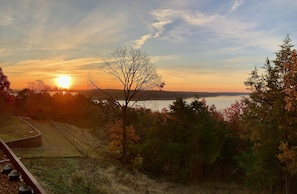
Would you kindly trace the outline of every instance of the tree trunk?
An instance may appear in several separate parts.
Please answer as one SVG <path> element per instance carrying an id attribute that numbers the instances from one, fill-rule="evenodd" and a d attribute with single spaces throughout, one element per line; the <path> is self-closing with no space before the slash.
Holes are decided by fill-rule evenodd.
<path id="1" fill-rule="evenodd" d="M 122 136 L 123 134 L 122 147 L 122 160 L 123 164 L 127 164 L 128 160 L 127 155 L 127 134 L 126 130 L 127 114 L 127 107 L 123 107 L 123 132 Z"/>
<path id="2" fill-rule="evenodd" d="M 223 162 L 219 162 L 221 163 L 220 167 L 221 165 L 221 179 L 224 179 L 224 163 Z"/>

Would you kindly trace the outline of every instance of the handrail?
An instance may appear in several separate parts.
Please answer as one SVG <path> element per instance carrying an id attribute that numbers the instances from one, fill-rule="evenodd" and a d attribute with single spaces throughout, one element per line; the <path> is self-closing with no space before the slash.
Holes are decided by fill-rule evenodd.
<path id="1" fill-rule="evenodd" d="M 4 150 L 3 151 L 8 157 L 16 170 L 20 172 L 23 179 L 26 184 L 30 185 L 34 192 L 34 194 L 46 194 L 46 193 L 39 183 L 37 181 L 33 176 L 27 169 L 20 160 L 14 153 L 6 144 L 7 143 L 3 142 L 0 138 L 0 149 Z"/>

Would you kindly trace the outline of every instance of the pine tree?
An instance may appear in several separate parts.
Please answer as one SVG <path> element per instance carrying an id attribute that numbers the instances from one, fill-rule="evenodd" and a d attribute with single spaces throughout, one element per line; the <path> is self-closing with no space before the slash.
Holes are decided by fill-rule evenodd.
<path id="1" fill-rule="evenodd" d="M 278 157 L 277 157 L 280 153 L 281 142 L 293 141 L 292 137 L 294 136 L 293 128 L 297 126 L 294 122 L 296 116 L 289 111 L 288 110 L 293 108 L 295 103 L 296 98 L 294 93 L 296 84 L 295 75 L 295 68 L 294 63 L 295 59 L 294 55 L 295 52 L 292 48 L 291 40 L 289 36 L 287 36 L 276 55 L 276 59 L 274 60 L 272 66 L 268 58 L 263 68 L 265 70 L 261 75 L 258 69 L 256 69 L 252 72 L 245 84 L 251 91 L 250 97 L 247 103 L 247 109 L 244 114 L 243 119 L 243 125 L 248 132 L 248 141 L 250 142 L 251 146 L 241 158 L 245 158 L 240 162 L 246 171 L 248 177 L 252 178 L 259 187 L 268 186 L 273 190 L 275 183 L 277 179 L 285 178 L 287 180 L 287 176 L 283 177 L 279 177 L 283 172 L 282 166 Z M 287 186 L 287 191 L 289 190 Z"/>

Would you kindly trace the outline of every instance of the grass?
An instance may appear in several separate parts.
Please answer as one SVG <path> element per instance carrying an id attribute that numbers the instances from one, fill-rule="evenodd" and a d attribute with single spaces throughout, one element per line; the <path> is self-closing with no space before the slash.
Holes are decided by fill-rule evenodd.
<path id="1" fill-rule="evenodd" d="M 93 158 L 97 158 L 101 156 L 101 155 L 100 151 L 103 149 L 97 149 L 101 144 L 99 140 L 91 134 L 91 130 L 88 128 L 80 128 L 70 124 L 57 122 L 54 122 L 55 127 L 59 129 L 65 134 L 66 134 L 67 139 L 74 145 L 75 145 L 77 149 L 78 149 L 86 155 Z"/>
<path id="2" fill-rule="evenodd" d="M 23 121 L 16 117 L 5 117 L 5 120 L 4 118 L 0 119 L 1 120 L 0 125 L 0 138 L 4 141 L 9 141 L 22 138 L 29 137 L 37 134 L 38 133 L 29 126 L 25 124 L 24 123 Z"/>
<path id="3" fill-rule="evenodd" d="M 50 194 L 70 194 L 74 193 L 95 194 L 112 194 L 116 193 L 125 194 L 145 194 L 149 193 L 160 194 L 234 194 L 246 194 L 250 192 L 236 184 L 219 182 L 188 185 L 184 185 L 166 182 L 165 180 L 152 179 L 145 175 L 137 171 L 128 171 L 120 167 L 122 166 L 106 162 L 102 159 L 80 158 L 42 158 L 33 160 L 29 159 L 22 160 L 23 162 L 32 173 L 37 176 L 39 181 L 47 191 Z"/>
<path id="4" fill-rule="evenodd" d="M 42 134 L 42 146 L 36 149 L 27 149 L 29 150 L 25 151 L 22 149 L 14 149 L 14 152 L 22 157 L 71 157 L 82 156 L 82 155 L 76 148 L 73 144 L 66 139 L 62 133 L 60 133 L 58 129 L 52 126 L 49 120 L 35 120 L 27 119 L 26 121 L 28 122 L 39 130 Z"/>
<path id="5" fill-rule="evenodd" d="M 37 148 L 23 149 L 14 149 L 12 150 L 19 156 L 23 158 L 49 157 L 73 157 L 82 156 L 82 155 L 71 142 L 67 141 L 63 135 L 56 128 L 51 125 L 50 121 L 46 120 L 38 120 L 24 119 L 39 130 L 42 134 L 42 146 Z M 27 137 L 30 135 L 34 135 L 34 130 L 21 120 L 15 117 L 9 117 L 6 121 L 1 124 L 0 129 L 0 138 L 5 141 L 15 140 L 20 138 Z"/>

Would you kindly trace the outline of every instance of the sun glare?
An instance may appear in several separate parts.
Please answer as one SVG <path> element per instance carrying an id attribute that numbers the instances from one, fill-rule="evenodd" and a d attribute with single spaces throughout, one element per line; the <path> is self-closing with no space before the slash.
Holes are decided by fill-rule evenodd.
<path id="1" fill-rule="evenodd" d="M 56 82 L 60 88 L 62 88 L 69 89 L 69 88 L 71 84 L 71 78 L 69 76 L 61 75 L 63 76 L 58 76 L 60 77 L 56 78 Z"/>

